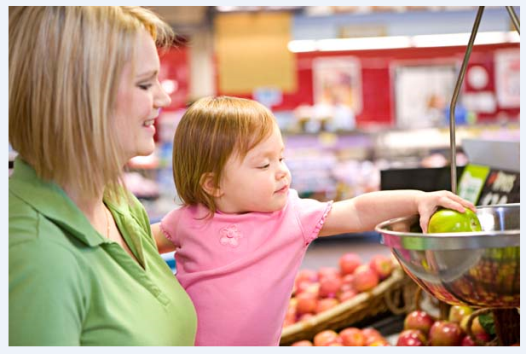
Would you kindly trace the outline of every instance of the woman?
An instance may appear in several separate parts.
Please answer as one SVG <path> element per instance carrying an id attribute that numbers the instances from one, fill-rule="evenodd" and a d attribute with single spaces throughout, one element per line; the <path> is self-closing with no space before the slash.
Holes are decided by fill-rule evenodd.
<path id="1" fill-rule="evenodd" d="M 148 10 L 137 7 L 11 7 L 9 17 L 9 137 L 11 145 L 19 153 L 9 185 L 9 345 L 193 345 L 196 331 L 196 316 L 193 304 L 158 253 L 145 210 L 120 182 L 124 165 L 132 157 L 154 152 L 154 121 L 160 109 L 171 102 L 158 81 L 159 63 L 156 45 L 165 46 L 171 43 L 173 34 L 168 25 Z"/>

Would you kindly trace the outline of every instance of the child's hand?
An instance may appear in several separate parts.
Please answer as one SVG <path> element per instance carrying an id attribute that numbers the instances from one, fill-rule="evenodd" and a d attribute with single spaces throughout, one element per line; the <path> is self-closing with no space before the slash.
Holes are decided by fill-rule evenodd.
<path id="1" fill-rule="evenodd" d="M 424 193 L 416 197 L 416 204 L 420 217 L 420 223 L 423 233 L 427 232 L 428 223 L 430 218 L 439 207 L 455 210 L 460 212 L 464 212 L 466 207 L 476 212 L 474 204 L 466 200 L 465 200 L 451 192 L 447 191 L 439 191 L 433 192 Z"/>

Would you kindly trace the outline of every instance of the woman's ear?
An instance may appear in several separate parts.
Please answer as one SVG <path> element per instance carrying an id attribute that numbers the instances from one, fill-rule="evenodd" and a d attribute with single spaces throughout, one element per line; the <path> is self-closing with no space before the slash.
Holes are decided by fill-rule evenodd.
<path id="1" fill-rule="evenodd" d="M 209 195 L 216 198 L 222 197 L 223 193 L 220 188 L 221 187 L 216 187 L 214 183 L 214 174 L 212 173 L 205 173 L 201 176 L 200 183 L 200 184 L 204 191 Z"/>

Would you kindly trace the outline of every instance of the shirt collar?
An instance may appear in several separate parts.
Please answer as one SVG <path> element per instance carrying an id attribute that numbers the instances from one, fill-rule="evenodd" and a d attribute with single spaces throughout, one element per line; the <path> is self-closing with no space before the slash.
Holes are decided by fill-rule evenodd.
<path id="1" fill-rule="evenodd" d="M 14 169 L 9 181 L 9 191 L 31 206 L 58 226 L 66 231 L 82 242 L 91 247 L 107 242 L 93 227 L 85 216 L 64 191 L 64 190 L 55 183 L 50 181 L 45 181 L 38 177 L 35 170 L 28 164 L 18 157 L 14 163 Z"/>

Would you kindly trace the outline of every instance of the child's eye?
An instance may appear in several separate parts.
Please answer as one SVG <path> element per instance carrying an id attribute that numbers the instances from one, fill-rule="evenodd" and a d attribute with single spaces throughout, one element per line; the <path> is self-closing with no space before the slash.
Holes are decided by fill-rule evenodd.
<path id="1" fill-rule="evenodd" d="M 283 157 L 278 160 L 281 162 L 282 162 L 286 159 Z"/>
<path id="2" fill-rule="evenodd" d="M 270 165 L 271 164 L 268 164 L 258 167 L 260 169 L 265 169 L 269 167 Z"/>

